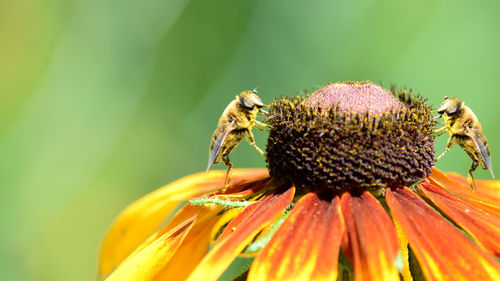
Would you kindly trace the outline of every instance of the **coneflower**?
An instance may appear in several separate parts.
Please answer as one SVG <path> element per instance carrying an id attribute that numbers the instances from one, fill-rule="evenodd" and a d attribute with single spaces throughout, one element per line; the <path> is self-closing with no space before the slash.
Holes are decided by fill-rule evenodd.
<path id="1" fill-rule="evenodd" d="M 110 280 L 217 280 L 240 254 L 255 256 L 250 268 L 237 278 L 256 280 L 500 280 L 500 264 L 495 258 L 500 258 L 500 181 L 476 181 L 477 190 L 473 192 L 464 178 L 456 174 L 445 174 L 434 168 L 434 146 L 432 110 L 423 99 L 409 92 L 393 89 L 392 93 L 371 82 L 341 82 L 327 85 L 307 97 L 278 98 L 270 106 L 268 121 L 270 131 L 266 150 L 268 169 L 235 169 L 230 187 L 224 188 L 225 171 L 215 171 L 188 176 L 157 190 L 133 203 L 121 213 L 105 237 L 100 254 L 99 275 Z M 165 225 L 165 221 L 179 204 L 186 200 L 191 201 L 180 209 Z"/>

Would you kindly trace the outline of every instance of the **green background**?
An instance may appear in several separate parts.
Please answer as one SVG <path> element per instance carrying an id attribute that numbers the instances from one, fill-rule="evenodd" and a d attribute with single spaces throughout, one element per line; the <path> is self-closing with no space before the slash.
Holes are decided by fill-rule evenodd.
<path id="1" fill-rule="evenodd" d="M 106 229 L 121 209 L 143 194 L 184 175 L 204 170 L 207 163 L 209 140 L 221 112 L 239 91 L 258 87 L 260 97 L 267 103 L 279 95 L 293 95 L 304 88 L 311 90 L 331 82 L 346 80 L 369 80 L 389 86 L 393 83 L 420 91 L 436 107 L 445 95 L 461 97 L 477 113 L 490 144 L 495 172 L 500 177 L 500 134 L 497 129 L 500 125 L 500 33 L 500 1 L 374 1 L 313 1 L 147 0 L 143 1 L 63 0 L 2 0 L 0 4 L 0 224 L 0 279 L 5 280 L 94 280 L 99 241 Z M 243 143 L 231 156 L 236 167 L 264 167 L 265 161 L 249 144 Z M 465 174 L 471 163 L 466 154 L 457 146 L 437 164 L 441 169 Z M 446 139 L 445 135 L 437 140 L 437 151 L 442 152 Z M 257 143 L 265 147 L 265 133 L 256 133 Z M 490 178 L 486 171 L 477 171 L 476 178 Z"/>

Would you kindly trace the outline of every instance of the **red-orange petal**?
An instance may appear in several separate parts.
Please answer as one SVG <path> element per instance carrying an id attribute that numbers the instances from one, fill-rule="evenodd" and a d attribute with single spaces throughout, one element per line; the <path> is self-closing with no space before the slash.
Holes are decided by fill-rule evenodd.
<path id="1" fill-rule="evenodd" d="M 136 201 L 123 210 L 113 224 L 103 240 L 100 252 L 99 275 L 104 276 L 108 274 L 133 251 L 139 245 L 155 231 L 164 221 L 180 202 L 215 189 L 223 187 L 225 178 L 225 171 L 210 171 L 187 176 L 156 190 Z M 235 169 L 232 178 L 233 183 L 237 182 L 255 180 L 268 176 L 267 170 L 263 169 Z"/>
<path id="2" fill-rule="evenodd" d="M 432 171 L 432 176 L 428 179 L 433 183 L 447 190 L 456 195 L 474 203 L 478 205 L 482 208 L 487 208 L 499 214 L 500 214 L 500 199 L 492 195 L 487 192 L 483 192 L 482 187 L 475 186 L 479 189 L 475 193 L 467 183 L 467 185 L 463 184 L 452 179 L 445 174 L 438 170 L 435 167 Z"/>
<path id="3" fill-rule="evenodd" d="M 217 280 L 224 271 L 232 262 L 237 256 L 251 241 L 258 232 L 273 221 L 277 216 L 282 215 L 284 210 L 290 203 L 294 197 L 295 189 L 296 188 L 292 187 L 283 192 L 273 192 L 263 197 L 253 204 L 245 208 L 225 229 L 214 246 L 199 264 L 187 280 L 193 281 L 204 280 L 204 281 Z"/>
<path id="4" fill-rule="evenodd" d="M 309 193 L 300 199 L 293 209 L 290 214 L 255 260 L 250 270 L 247 280 L 322 280 L 337 280 L 337 265 L 339 248 L 344 229 L 344 224 L 340 210 L 340 201 L 337 196 L 331 201 L 326 201 L 319 199 L 317 194 Z"/>
<path id="5" fill-rule="evenodd" d="M 141 249 L 123 261 L 118 267 L 105 281 L 125 280 L 132 281 L 149 280 L 153 280 L 160 270 L 167 264 L 190 230 L 196 217 L 191 218 L 170 231 L 163 234 L 154 241 Z"/>
<path id="6" fill-rule="evenodd" d="M 427 280 L 500 280 L 500 264 L 473 243 L 442 217 L 417 195 L 406 188 L 400 188 L 394 190 L 386 189 L 386 199 L 394 218 L 398 222 L 409 241 L 411 247 L 417 258 Z"/>
<path id="7" fill-rule="evenodd" d="M 480 246 L 494 255 L 500 258 L 500 215 L 485 209 L 478 208 L 467 201 L 451 194 L 437 186 L 429 183 L 421 183 L 421 190 L 424 195 L 431 200 L 434 204 L 472 236 Z"/>
<path id="8" fill-rule="evenodd" d="M 352 255 L 354 271 L 354 277 L 356 281 L 367 280 L 399 280 L 399 276 L 396 264 L 396 260 L 399 247 L 399 243 L 396 231 L 392 221 L 382 206 L 374 196 L 366 190 L 361 196 L 352 196 L 347 192 L 342 195 L 342 212 L 344 216 L 348 238 L 347 249 Z"/>
<path id="9" fill-rule="evenodd" d="M 220 190 L 216 191 L 213 195 L 223 195 L 229 197 L 243 197 L 251 195 L 259 192 L 267 188 L 274 187 L 278 185 L 271 177 L 266 177 L 261 179 L 254 181 L 238 185 L 233 185 L 229 187 L 225 190 Z"/>

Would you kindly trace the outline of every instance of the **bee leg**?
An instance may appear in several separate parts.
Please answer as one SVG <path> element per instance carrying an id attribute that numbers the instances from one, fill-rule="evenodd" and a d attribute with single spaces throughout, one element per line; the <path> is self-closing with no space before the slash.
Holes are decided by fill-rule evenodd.
<path id="1" fill-rule="evenodd" d="M 224 163 L 228 168 L 227 173 L 226 171 L 225 185 L 226 189 L 228 187 L 231 179 L 232 173 L 232 169 L 233 165 L 231 161 L 229 159 L 227 155 L 223 157 L 222 160 Z"/>
<path id="2" fill-rule="evenodd" d="M 446 126 L 444 126 L 442 127 L 437 129 L 433 131 L 433 134 L 436 134 L 436 137 L 440 136 L 446 132 Z"/>
<path id="3" fill-rule="evenodd" d="M 263 156 L 266 157 L 266 153 L 259 148 L 255 143 L 255 139 L 253 134 L 251 130 L 248 130 L 247 139 L 250 144 Z"/>
<path id="4" fill-rule="evenodd" d="M 255 127 L 259 130 L 261 131 L 268 132 L 270 131 L 270 128 L 267 128 L 261 127 L 257 125 Z"/>
<path id="5" fill-rule="evenodd" d="M 265 110 L 264 111 L 261 107 L 261 109 L 259 109 L 259 112 L 263 114 L 264 115 L 269 115 L 269 112 Z M 266 105 L 263 107 L 268 107 L 271 105 Z"/>
<path id="6" fill-rule="evenodd" d="M 447 142 L 445 151 L 438 156 L 435 161 L 436 162 L 449 151 L 450 151 L 450 150 L 454 145 L 454 136 L 450 136 L 450 137 Z"/>
<path id="7" fill-rule="evenodd" d="M 467 177 L 467 180 L 473 191 L 477 190 L 476 189 L 476 188 L 473 176 L 472 177 L 472 172 L 474 172 L 478 166 L 478 162 L 475 160 L 473 160 L 473 163 L 470 169 L 469 170 Z"/>
<path id="8" fill-rule="evenodd" d="M 257 120 L 255 120 L 255 125 L 256 125 L 255 127 L 260 130 L 263 131 L 270 131 L 271 126 L 265 123 L 261 122 Z"/>
<path id="9" fill-rule="evenodd" d="M 261 122 L 257 120 L 255 120 L 255 124 L 256 124 L 261 127 L 266 128 L 270 128 L 271 126 L 265 123 Z"/>

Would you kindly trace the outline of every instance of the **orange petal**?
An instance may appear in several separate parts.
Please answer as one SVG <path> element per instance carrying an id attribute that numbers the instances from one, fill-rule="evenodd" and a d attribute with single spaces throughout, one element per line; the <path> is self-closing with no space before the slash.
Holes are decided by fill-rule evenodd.
<path id="1" fill-rule="evenodd" d="M 500 201 L 500 180 L 477 180 L 475 181 L 476 185 L 476 192 L 481 193 L 479 194 L 487 195 L 496 199 L 496 200 Z"/>
<path id="2" fill-rule="evenodd" d="M 339 248 L 344 229 L 344 225 L 340 210 L 340 201 L 337 196 L 331 202 L 322 200 L 314 193 L 309 193 L 300 199 L 293 209 L 288 217 L 276 232 L 270 241 L 258 255 L 251 268 L 247 280 L 337 280 L 337 265 Z"/>
<path id="3" fill-rule="evenodd" d="M 119 215 L 103 240 L 100 252 L 99 273 L 102 276 L 109 274 L 111 270 L 127 257 L 130 253 L 158 228 L 179 203 L 194 196 L 202 194 L 214 189 L 223 187 L 225 178 L 225 171 L 212 171 L 195 174 L 185 177 L 154 191 L 138 200 L 130 205 Z M 255 180 L 267 176 L 267 170 L 263 169 L 235 169 L 233 175 L 232 182 L 236 182 L 244 180 Z"/>
<path id="4" fill-rule="evenodd" d="M 494 197 L 495 199 L 500 200 L 500 180 L 475 180 L 476 192 L 481 193 L 485 195 Z M 457 173 L 449 172 L 444 174 L 454 181 L 467 188 L 471 188 L 470 187 L 466 178 Z"/>
<path id="5" fill-rule="evenodd" d="M 487 195 L 494 198 L 498 201 L 500 201 L 500 180 L 477 180 L 475 181 L 476 185 L 476 192 L 486 196 Z"/>
<path id="6" fill-rule="evenodd" d="M 348 235 L 348 244 L 349 248 L 347 251 L 352 253 L 354 272 L 354 277 L 356 281 L 365 280 L 399 280 L 399 275 L 396 266 L 396 260 L 399 247 L 399 243 L 394 225 L 390 218 L 382 206 L 374 196 L 366 190 L 360 197 L 353 197 L 347 192 L 343 194 L 341 203 Z"/>
<path id="7" fill-rule="evenodd" d="M 158 273 L 170 260 L 173 255 L 184 239 L 191 228 L 196 217 L 192 217 L 191 219 L 180 225 L 170 231 L 165 233 L 153 242 L 148 245 L 125 260 L 105 281 L 124 280 L 132 281 L 139 280 L 152 280 Z"/>
<path id="8" fill-rule="evenodd" d="M 387 188 L 386 199 L 394 218 L 399 224 L 407 237 L 427 280 L 500 280 L 500 264 L 474 244 L 435 211 L 422 199 L 417 195 L 406 188 L 400 188 L 392 191 Z"/>
<path id="9" fill-rule="evenodd" d="M 486 209 L 481 209 L 460 198 L 449 193 L 437 186 L 427 183 L 422 183 L 421 185 L 423 194 L 428 198 L 440 209 L 445 213 L 466 231 L 485 249 L 494 255 L 500 258 L 500 215 L 493 213 Z"/>
<path id="10" fill-rule="evenodd" d="M 480 187 L 476 185 L 477 189 L 476 192 L 472 191 L 469 185 L 465 185 L 450 178 L 445 174 L 438 170 L 435 167 L 432 171 L 432 176 L 429 178 L 430 182 L 435 184 L 449 191 L 453 194 L 468 200 L 482 207 L 483 208 L 487 208 L 494 212 L 500 214 L 500 199 L 487 193 L 488 192 L 479 191 Z"/>
<path id="11" fill-rule="evenodd" d="M 202 280 L 206 281 L 217 280 L 224 271 L 244 248 L 249 244 L 256 234 L 276 218 L 276 216 L 282 215 L 284 210 L 290 203 L 294 197 L 295 189 L 296 188 L 292 187 L 284 192 L 274 192 L 266 195 L 257 202 L 245 208 L 240 215 L 233 220 L 225 229 L 212 249 L 204 258 L 190 276 L 188 280 L 195 281 Z"/>

